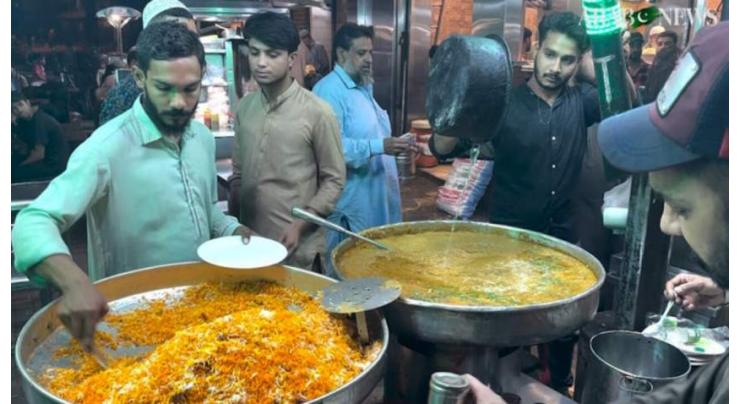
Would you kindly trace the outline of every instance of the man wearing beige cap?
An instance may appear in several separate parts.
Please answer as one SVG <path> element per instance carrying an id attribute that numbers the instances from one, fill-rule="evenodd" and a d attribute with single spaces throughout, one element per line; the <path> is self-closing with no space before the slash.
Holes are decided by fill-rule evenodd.
<path id="1" fill-rule="evenodd" d="M 143 27 L 145 28 L 152 23 L 164 21 L 174 21 L 183 23 L 192 32 L 198 33 L 197 27 L 190 11 L 183 3 L 177 0 L 153 0 L 146 5 L 142 13 Z"/>
<path id="2" fill-rule="evenodd" d="M 643 55 L 648 63 L 652 63 L 653 59 L 656 55 L 658 50 L 657 47 L 657 37 L 661 34 L 667 30 L 660 25 L 656 25 L 651 28 L 648 32 L 648 41 L 647 45 L 643 50 Z"/>

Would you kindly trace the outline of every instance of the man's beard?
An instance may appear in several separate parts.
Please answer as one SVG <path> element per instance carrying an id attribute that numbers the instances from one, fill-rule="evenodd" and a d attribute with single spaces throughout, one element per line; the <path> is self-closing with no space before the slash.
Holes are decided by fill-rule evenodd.
<path id="1" fill-rule="evenodd" d="M 727 229 L 720 231 L 722 235 L 719 240 L 715 243 L 711 254 L 706 263 L 702 262 L 704 268 L 710 276 L 720 286 L 725 289 L 729 289 L 729 233 Z"/>
<path id="2" fill-rule="evenodd" d="M 697 253 L 691 250 L 690 258 L 711 278 L 721 287 L 725 289 L 729 289 L 729 231 L 728 224 L 729 212 L 726 208 L 719 223 L 725 224 L 724 226 L 720 225 L 721 228 L 714 229 L 720 236 L 716 239 L 712 240 L 712 250 L 708 252 L 706 259 L 701 258 Z"/>
<path id="3" fill-rule="evenodd" d="M 361 67 L 357 69 L 357 74 L 359 78 L 360 82 L 359 84 L 364 86 L 371 85 L 374 83 L 373 72 L 372 66 L 371 66 L 368 71 L 367 71 Z"/>
<path id="4" fill-rule="evenodd" d="M 369 74 L 363 73 L 360 74 L 362 85 L 372 85 L 374 82 L 374 80 L 372 72 L 372 70 Z"/>
<path id="5" fill-rule="evenodd" d="M 729 267 L 729 262 L 728 251 L 714 253 L 714 254 L 710 262 L 705 262 L 696 254 L 692 252 L 692 258 L 705 274 L 714 280 L 718 285 L 724 289 L 729 289 L 729 275 L 728 271 Z"/>
<path id="6" fill-rule="evenodd" d="M 154 105 L 149 99 L 147 91 L 145 87 L 142 99 L 142 104 L 144 109 L 157 128 L 163 133 L 168 134 L 174 134 L 181 135 L 185 130 L 189 124 L 197 108 L 197 102 L 191 111 L 181 110 L 170 110 L 160 113 L 159 113 Z M 162 116 L 166 116 L 174 118 L 188 118 L 186 119 L 181 119 L 180 123 L 168 124 L 163 120 Z"/>
<path id="7" fill-rule="evenodd" d="M 729 289 L 729 207 L 726 205 L 720 212 L 720 222 L 722 225 L 717 230 L 720 236 L 713 244 L 713 249 L 706 265 L 710 275 L 721 288 Z M 722 193 L 724 196 L 724 201 L 729 201 L 726 187 Z"/>

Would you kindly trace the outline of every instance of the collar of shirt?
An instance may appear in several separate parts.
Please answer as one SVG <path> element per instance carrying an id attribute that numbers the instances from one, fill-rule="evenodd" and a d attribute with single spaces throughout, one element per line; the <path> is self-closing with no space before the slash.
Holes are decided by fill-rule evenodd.
<path id="1" fill-rule="evenodd" d="M 292 80 L 292 84 L 271 103 L 265 94 L 264 91 L 260 91 L 261 95 L 260 100 L 261 98 L 262 103 L 266 108 L 269 111 L 273 110 L 277 108 L 287 100 L 293 96 L 298 93 L 300 86 L 296 80 Z"/>
<path id="2" fill-rule="evenodd" d="M 363 86 L 359 86 L 348 74 L 338 63 L 334 66 L 334 71 L 339 77 L 343 83 L 348 89 L 357 88 L 362 88 Z"/>
<path id="3" fill-rule="evenodd" d="M 144 109 L 142 104 L 143 98 L 143 94 L 134 102 L 133 113 L 139 128 L 138 134 L 142 145 L 147 145 L 163 139 L 163 135 L 162 134 L 148 114 Z M 192 118 L 191 121 L 186 128 L 182 136 L 183 139 L 190 138 L 193 136 L 192 125 Z"/>

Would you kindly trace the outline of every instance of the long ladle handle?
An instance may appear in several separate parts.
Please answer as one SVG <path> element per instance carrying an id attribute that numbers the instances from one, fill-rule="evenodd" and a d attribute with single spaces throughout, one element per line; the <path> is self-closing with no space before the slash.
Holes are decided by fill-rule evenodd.
<path id="1" fill-rule="evenodd" d="M 371 244 L 381 249 L 390 250 L 388 247 L 376 241 L 370 239 L 348 230 L 329 221 L 315 215 L 300 208 L 294 207 L 291 212 L 293 216 L 310 222 L 315 224 L 344 234 L 349 236 Z"/>

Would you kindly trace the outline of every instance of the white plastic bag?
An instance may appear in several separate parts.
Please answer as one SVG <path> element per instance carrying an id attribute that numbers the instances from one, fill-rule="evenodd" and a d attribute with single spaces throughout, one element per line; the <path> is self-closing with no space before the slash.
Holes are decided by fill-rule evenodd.
<path id="1" fill-rule="evenodd" d="M 467 220 L 472 216 L 479 201 L 483 196 L 492 177 L 494 162 L 481 160 L 477 161 L 475 167 L 473 167 L 469 158 L 455 158 L 453 162 L 452 169 L 446 181 L 445 185 L 439 188 L 436 202 L 436 206 L 441 210 L 453 216 Z"/>

